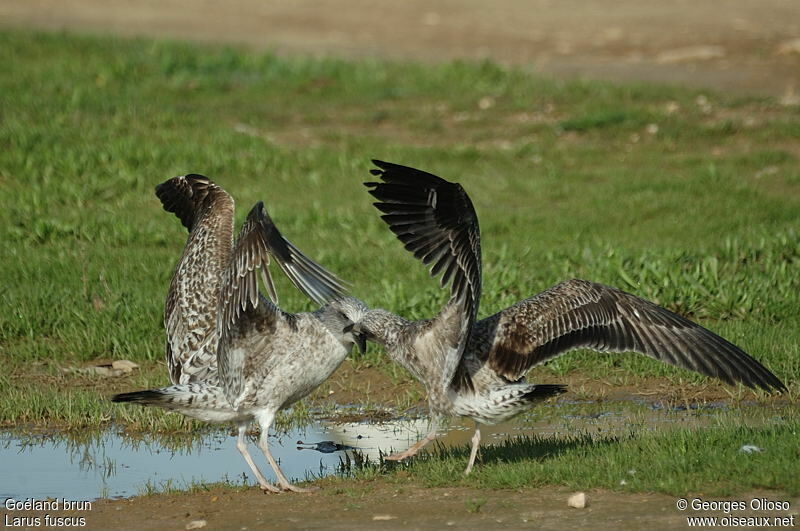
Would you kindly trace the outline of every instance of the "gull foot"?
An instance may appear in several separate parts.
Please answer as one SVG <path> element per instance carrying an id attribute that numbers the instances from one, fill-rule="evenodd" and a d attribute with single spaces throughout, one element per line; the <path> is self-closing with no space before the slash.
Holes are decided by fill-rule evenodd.
<path id="1" fill-rule="evenodd" d="M 417 453 L 416 451 L 412 452 L 407 451 L 401 452 L 390 455 L 383 458 L 384 460 L 393 461 L 399 461 L 407 458 L 412 457 Z"/>
<path id="2" fill-rule="evenodd" d="M 321 489 L 318 487 L 312 487 L 306 488 L 298 487 L 289 483 L 281 484 L 281 488 L 285 491 L 289 491 L 299 493 L 308 493 L 315 492 Z"/>
<path id="3" fill-rule="evenodd" d="M 268 483 L 260 483 L 260 487 L 264 493 L 279 493 L 280 489 Z"/>

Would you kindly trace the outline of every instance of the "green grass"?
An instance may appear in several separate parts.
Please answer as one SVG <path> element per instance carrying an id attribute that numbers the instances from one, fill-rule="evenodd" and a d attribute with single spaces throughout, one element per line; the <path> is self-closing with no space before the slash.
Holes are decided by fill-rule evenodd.
<path id="1" fill-rule="evenodd" d="M 474 487 L 490 489 L 515 489 L 548 485 L 561 485 L 577 491 L 598 488 L 629 492 L 651 491 L 677 495 L 692 493 L 727 495 L 761 489 L 777 490 L 793 495 L 800 493 L 800 480 L 795 471 L 800 452 L 796 440 L 800 427 L 800 411 L 791 407 L 750 407 L 652 410 L 649 406 L 626 403 L 594 403 L 561 404 L 557 407 L 535 408 L 518 421 L 520 427 L 533 426 L 551 435 L 523 435 L 498 442 L 484 435 L 476 467 L 470 476 L 462 475 L 469 456 L 469 445 L 451 447 L 436 442 L 412 460 L 400 463 L 382 460 L 378 463 L 355 458 L 343 472 L 343 478 L 395 482 L 412 481 L 430 487 Z M 594 416 L 605 411 L 614 412 L 614 418 L 605 422 Z M 761 450 L 746 454 L 741 450 L 746 444 Z"/>
<path id="2" fill-rule="evenodd" d="M 549 435 L 522 435 L 497 442 L 485 435 L 475 467 L 470 477 L 462 475 L 469 456 L 469 445 L 451 447 L 435 443 L 412 460 L 400 463 L 382 460 L 378 463 L 355 457 L 341 473 L 345 479 L 380 480 L 400 483 L 410 481 L 430 487 L 467 487 L 493 489 L 515 489 L 556 484 L 576 490 L 599 488 L 628 492 L 650 491 L 678 495 L 693 493 L 724 495 L 764 489 L 780 491 L 793 495 L 800 493 L 800 480 L 796 473 L 796 463 L 800 455 L 796 440 L 800 426 L 800 417 L 796 408 L 755 407 L 687 410 L 668 409 L 655 412 L 645 405 L 585 403 L 534 409 L 519 422 L 520 426 L 535 425 Z M 599 420 L 592 414 L 609 410 L 616 414 L 610 423 Z M 748 453 L 742 451 L 742 446 L 754 446 L 761 450 Z"/>
<path id="3" fill-rule="evenodd" d="M 632 492 L 652 491 L 678 495 L 702 492 L 707 494 L 724 495 L 761 489 L 779 490 L 794 495 L 800 494 L 800 479 L 795 466 L 800 457 L 796 443 L 800 424 L 797 418 L 768 427 L 751 427 L 735 422 L 735 415 L 725 415 L 732 425 L 721 425 L 703 429 L 682 428 L 666 432 L 632 432 L 624 436 L 591 436 L 587 434 L 566 436 L 519 437 L 494 446 L 482 447 L 480 462 L 471 477 L 462 476 L 469 453 L 469 448 L 440 448 L 404 467 L 409 477 L 428 486 L 469 486 L 487 488 L 521 488 L 556 484 L 579 490 L 599 488 Z M 368 466 L 355 477 L 376 477 L 375 465 Z M 745 453 L 740 450 L 743 445 L 756 445 L 764 452 Z"/>
<path id="4" fill-rule="evenodd" d="M 262 199 L 282 231 L 302 249 L 353 284 L 353 293 L 371 304 L 415 318 L 433 315 L 447 296 L 384 227 L 363 186 L 372 157 L 418 166 L 463 184 L 473 199 L 482 224 L 485 286 L 480 314 L 489 314 L 575 275 L 624 288 L 698 320 L 756 355 L 797 393 L 800 370 L 800 238 L 797 231 L 800 208 L 800 110 L 764 100 L 705 94 L 708 106 L 695 103 L 699 92 L 660 86 L 555 81 L 489 63 L 454 62 L 441 65 L 280 57 L 231 48 L 2 30 L 0 40 L 0 186 L 0 279 L 0 354 L 6 366 L 0 408 L 0 424 L 63 423 L 79 428 L 116 421 L 136 426 L 191 431 L 196 425 L 144 410 L 111 406 L 101 393 L 61 383 L 66 389 L 13 375 L 41 369 L 43 374 L 100 358 L 160 361 L 163 355 L 162 311 L 168 282 L 186 236 L 178 220 L 162 211 L 153 186 L 174 175 L 197 172 L 213 177 L 237 199 L 239 221 L 254 202 Z M 559 359 L 535 373 L 562 375 L 576 370 L 600 378 L 613 368 L 631 376 L 702 382 L 702 378 L 637 356 L 579 353 Z M 282 305 L 293 312 L 312 308 L 286 281 L 279 282 Z M 149 386 L 167 383 L 166 374 L 143 376 L 134 383 Z M 378 348 L 364 361 L 387 366 Z M 495 104 L 483 111 L 477 103 L 488 95 Z"/>

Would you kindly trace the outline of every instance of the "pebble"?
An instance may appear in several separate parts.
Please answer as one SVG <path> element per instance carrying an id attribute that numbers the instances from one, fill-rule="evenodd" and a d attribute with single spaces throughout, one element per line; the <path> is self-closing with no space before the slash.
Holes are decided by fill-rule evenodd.
<path id="1" fill-rule="evenodd" d="M 579 492 L 574 494 L 569 497 L 567 502 L 569 507 L 577 508 L 581 509 L 588 506 L 588 499 L 587 495 L 583 492 Z"/>

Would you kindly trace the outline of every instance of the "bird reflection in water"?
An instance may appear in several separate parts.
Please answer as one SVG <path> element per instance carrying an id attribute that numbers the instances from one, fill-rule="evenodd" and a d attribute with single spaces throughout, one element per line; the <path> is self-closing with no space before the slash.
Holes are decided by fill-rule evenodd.
<path id="1" fill-rule="evenodd" d="M 315 450 L 327 454 L 339 451 L 352 450 L 358 450 L 360 448 L 334 442 L 335 441 L 323 441 L 315 443 L 306 443 L 299 440 L 296 442 L 298 450 Z"/>

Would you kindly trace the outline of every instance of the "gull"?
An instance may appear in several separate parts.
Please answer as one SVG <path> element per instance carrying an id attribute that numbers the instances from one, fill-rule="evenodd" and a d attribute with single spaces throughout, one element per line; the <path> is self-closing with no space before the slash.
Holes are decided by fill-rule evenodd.
<path id="1" fill-rule="evenodd" d="M 476 321 L 481 292 L 481 250 L 478 220 L 470 198 L 460 185 L 417 169 L 375 160 L 372 173 L 383 182 L 365 182 L 383 219 L 407 249 L 430 268 L 431 277 L 441 274 L 441 287 L 450 283 L 450 298 L 436 317 L 412 322 L 383 309 L 370 309 L 355 328 L 369 340 L 384 345 L 390 358 L 402 365 L 425 386 L 432 416 L 430 433 L 406 451 L 386 457 L 394 461 L 410 457 L 435 438 L 443 416 L 454 415 L 472 418 L 476 425 L 465 475 L 471 473 L 480 442 L 480 425 L 500 423 L 522 412 L 541 399 L 566 391 L 564 386 L 526 383 L 524 376 L 530 368 L 580 347 L 603 352 L 632 351 L 733 384 L 737 381 L 751 388 L 782 391 L 787 388 L 767 369 L 735 345 L 699 325 L 646 300 L 612 287 L 580 279 L 568 280 L 482 320 Z"/>
<path id="2" fill-rule="evenodd" d="M 365 339 L 352 329 L 367 309 L 361 301 L 344 295 L 344 288 L 336 277 L 303 254 L 280 234 L 260 201 L 251 209 L 234 246 L 233 229 L 234 199 L 207 177 L 192 174 L 171 179 L 156 187 L 165 210 L 174 213 L 189 230 L 189 239 L 171 281 L 165 312 L 167 339 L 166 355 L 172 386 L 114 395 L 113 402 L 130 402 L 172 410 L 206 422 L 232 422 L 238 425 L 237 447 L 264 491 L 309 491 L 290 484 L 268 449 L 268 431 L 277 413 L 309 394 L 335 371 L 356 344 L 363 350 Z M 290 314 L 278 308 L 275 288 L 267 268 L 272 256 L 299 290 L 323 306 L 309 313 Z M 245 433 L 251 420 L 260 426 L 258 444 L 278 479 L 280 489 L 267 482 L 247 450 Z M 257 268 L 272 300 L 259 294 Z"/>

